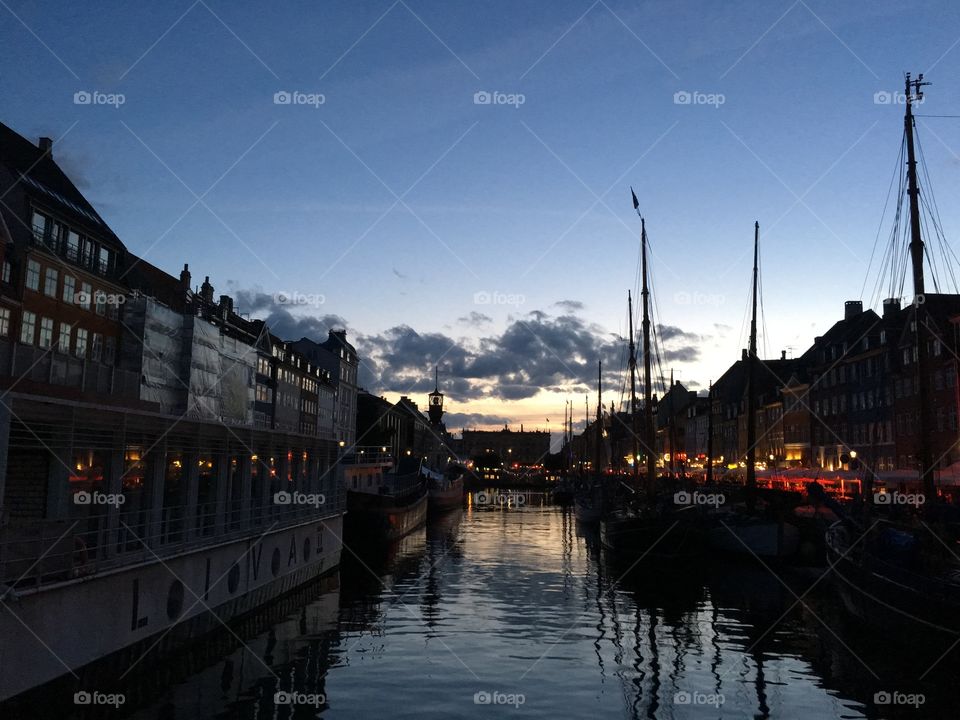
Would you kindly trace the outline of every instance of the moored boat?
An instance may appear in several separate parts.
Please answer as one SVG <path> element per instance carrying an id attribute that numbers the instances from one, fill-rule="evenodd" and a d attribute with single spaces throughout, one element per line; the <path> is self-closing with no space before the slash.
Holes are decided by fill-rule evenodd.
<path id="1" fill-rule="evenodd" d="M 428 510 L 432 513 L 450 510 L 461 507 L 463 502 L 465 470 L 461 465 L 453 464 L 448 467 L 444 474 L 428 471 Z"/>
<path id="2" fill-rule="evenodd" d="M 385 464 L 366 473 L 348 474 L 347 492 L 346 543 L 367 541 L 392 541 L 400 538 L 422 525 L 426 521 L 428 502 L 427 486 L 421 470 L 422 461 L 405 459 L 385 473 Z"/>

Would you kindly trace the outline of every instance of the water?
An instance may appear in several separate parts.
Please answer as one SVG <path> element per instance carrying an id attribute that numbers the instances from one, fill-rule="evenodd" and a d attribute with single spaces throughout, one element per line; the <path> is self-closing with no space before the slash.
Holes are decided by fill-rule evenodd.
<path id="1" fill-rule="evenodd" d="M 840 608 L 826 579 L 805 593 L 822 571 L 773 573 L 755 564 L 708 563 L 669 568 L 630 565 L 605 556 L 592 536 L 576 525 L 572 515 L 530 496 L 522 509 L 466 509 L 412 534 L 393 547 L 346 552 L 340 573 L 245 622 L 232 634 L 224 632 L 172 661 L 145 666 L 129 688 L 125 708 L 101 712 L 104 717 L 132 716 L 140 720 L 315 717 L 332 718 L 703 718 L 924 718 L 957 717 L 953 695 L 959 649 L 925 672 L 950 645 L 900 644 L 861 630 Z M 274 705 L 276 691 L 291 691 L 300 705 Z M 897 704 L 874 704 L 877 692 L 902 693 Z"/>

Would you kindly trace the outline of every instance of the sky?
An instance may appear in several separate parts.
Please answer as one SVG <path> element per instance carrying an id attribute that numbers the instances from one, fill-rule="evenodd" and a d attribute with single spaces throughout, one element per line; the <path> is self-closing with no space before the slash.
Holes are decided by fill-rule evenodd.
<path id="1" fill-rule="evenodd" d="M 567 398 L 582 425 L 585 394 L 595 398 L 597 360 L 604 360 L 604 403 L 621 405 L 626 355 L 627 290 L 638 290 L 639 221 L 629 198 L 634 187 L 647 225 L 661 371 L 700 391 L 724 372 L 745 345 L 753 224 L 760 221 L 762 292 L 761 355 L 798 355 L 842 316 L 846 299 L 877 306 L 875 242 L 884 240 L 884 208 L 901 141 L 903 72 L 924 73 L 930 82 L 917 122 L 937 198 L 955 197 L 960 189 L 960 118 L 960 99 L 960 5 L 946 2 L 626 2 L 613 0 L 252 2 L 74 3 L 0 0 L 0 120 L 29 138 L 54 137 L 54 155 L 130 250 L 176 276 L 187 262 L 197 285 L 207 274 L 217 291 L 235 295 L 238 310 L 269 319 L 279 336 L 325 338 L 328 327 L 344 327 L 362 355 L 361 381 L 371 392 L 425 402 L 438 364 L 452 429 L 516 424 L 559 432 Z M 960 212 L 945 202 L 940 209 L 947 240 L 955 238 Z"/>

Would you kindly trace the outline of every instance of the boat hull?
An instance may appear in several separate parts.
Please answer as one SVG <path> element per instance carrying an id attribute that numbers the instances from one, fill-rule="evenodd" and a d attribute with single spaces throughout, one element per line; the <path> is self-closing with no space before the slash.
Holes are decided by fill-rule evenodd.
<path id="1" fill-rule="evenodd" d="M 389 541 L 399 539 L 422 525 L 426 522 L 428 503 L 426 490 L 407 500 L 399 501 L 392 496 L 353 492 L 347 492 L 347 541 L 352 542 L 368 540 L 381 541 Z"/>
<path id="2" fill-rule="evenodd" d="M 703 549 L 703 530 L 694 522 L 669 514 L 650 518 L 616 517 L 603 520 L 600 524 L 600 541 L 607 550 L 632 557 L 659 559 L 670 559 L 691 558 L 699 556 Z"/>
<path id="3" fill-rule="evenodd" d="M 708 533 L 708 543 L 712 550 L 722 553 L 750 557 L 754 556 L 764 559 L 782 559 L 794 556 L 800 548 L 800 531 L 794 524 L 778 521 L 739 522 L 735 520 L 730 520 L 710 529 Z"/>
<path id="4" fill-rule="evenodd" d="M 463 495 L 464 485 L 463 478 L 460 477 L 450 483 L 448 487 L 442 489 L 436 488 L 430 488 L 428 492 L 428 510 L 431 512 L 442 512 L 461 507 L 463 503 Z"/>
<path id="5" fill-rule="evenodd" d="M 312 580 L 338 568 L 342 547 L 342 515 L 338 515 L 189 551 L 160 559 L 146 550 L 141 562 L 7 596 L 0 608 L 0 667 L 17 667 L 17 671 L 0 673 L 0 702 L 63 676 L 117 653 L 123 653 L 125 669 L 137 665 L 147 651 L 164 655 Z"/>
<path id="6" fill-rule="evenodd" d="M 960 636 L 960 586 L 953 583 L 948 591 L 945 583 L 935 583 L 938 587 L 930 587 L 930 581 L 915 573 L 893 570 L 862 552 L 859 546 L 851 548 L 843 529 L 839 523 L 828 530 L 826 538 L 827 557 L 832 569 L 832 575 L 841 600 L 847 611 L 872 627 L 909 636 L 919 632 L 929 636 Z"/>

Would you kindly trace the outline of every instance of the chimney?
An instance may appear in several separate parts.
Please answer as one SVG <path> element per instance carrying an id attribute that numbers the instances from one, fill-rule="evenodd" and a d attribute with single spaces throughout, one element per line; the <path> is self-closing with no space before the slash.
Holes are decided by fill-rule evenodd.
<path id="1" fill-rule="evenodd" d="M 182 289 L 187 293 L 191 288 L 191 275 L 188 268 L 188 264 L 185 262 L 183 269 L 180 274 L 180 284 Z"/>
<path id="2" fill-rule="evenodd" d="M 205 280 L 200 289 L 200 295 L 203 301 L 208 304 L 213 304 L 214 290 L 213 286 L 209 283 L 209 276 L 205 276 Z"/>
<path id="3" fill-rule="evenodd" d="M 223 320 L 228 320 L 233 310 L 233 305 L 232 298 L 227 295 L 221 295 L 220 298 L 219 308 L 221 316 Z"/>
<path id="4" fill-rule="evenodd" d="M 845 308 L 844 319 L 847 320 L 851 319 L 863 313 L 863 305 L 862 301 L 849 300 L 845 302 Z"/>
<path id="5" fill-rule="evenodd" d="M 44 153 L 48 155 L 52 158 L 52 146 L 53 142 L 51 138 L 47 137 L 39 137 L 38 148 Z"/>
<path id="6" fill-rule="evenodd" d="M 786 360 L 786 350 L 782 350 L 781 353 L 781 360 Z"/>
<path id="7" fill-rule="evenodd" d="M 748 359 L 748 349 L 744 348 L 743 350 L 742 348 L 742 360 L 745 361 Z"/>
<path id="8" fill-rule="evenodd" d="M 899 298 L 888 298 L 883 301 L 883 318 L 886 319 L 891 317 L 901 309 Z"/>

